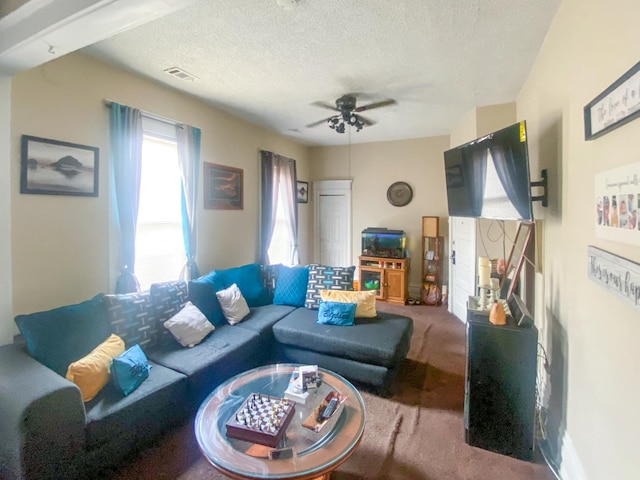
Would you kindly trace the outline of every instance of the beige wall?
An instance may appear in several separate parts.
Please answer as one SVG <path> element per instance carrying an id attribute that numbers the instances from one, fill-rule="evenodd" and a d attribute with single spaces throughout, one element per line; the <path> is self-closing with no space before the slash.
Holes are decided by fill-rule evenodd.
<path id="1" fill-rule="evenodd" d="M 421 229 L 422 216 L 441 216 L 441 235 L 447 237 L 447 204 L 444 180 L 444 167 L 443 152 L 449 147 L 449 136 L 351 145 L 350 150 L 348 146 L 316 147 L 311 149 L 311 179 L 316 180 L 327 180 L 352 178 L 352 264 L 356 265 L 361 249 L 361 231 L 368 227 L 382 227 L 405 230 L 412 263 L 410 278 L 412 294 L 418 294 L 420 285 Z M 389 186 L 396 181 L 406 181 L 413 188 L 413 200 L 405 207 L 394 207 L 387 200 L 386 193 Z M 446 269 L 443 279 L 446 283 Z M 443 261 L 446 265 L 446 252 Z"/>
<path id="2" fill-rule="evenodd" d="M 11 243 L 10 174 L 10 114 L 11 110 L 10 103 L 11 79 L 0 74 L 0 319 L 9 319 L 9 321 L 0 321 L 0 344 L 8 343 L 14 332 L 12 309 L 12 280 Z"/>
<path id="3" fill-rule="evenodd" d="M 543 259 L 541 282 L 544 310 L 537 318 L 551 363 L 551 386 L 545 393 L 545 401 L 550 404 L 553 424 L 563 442 L 563 467 L 566 479 L 580 478 L 581 464 L 586 477 L 593 480 L 637 478 L 640 462 L 638 451 L 640 376 L 640 356 L 638 326 L 640 311 L 587 278 L 587 245 L 593 245 L 636 262 L 640 262 L 639 247 L 596 238 L 594 231 L 594 174 L 639 161 L 640 120 L 635 120 L 593 141 L 584 141 L 583 107 L 637 62 L 640 42 L 640 6 L 637 0 L 563 0 L 543 47 L 518 98 L 517 116 L 527 120 L 533 173 L 548 167 L 550 176 L 550 206 L 545 210 L 538 208 L 536 216 L 544 215 Z"/>
<path id="4" fill-rule="evenodd" d="M 202 128 L 201 160 L 244 169 L 244 209 L 240 211 L 202 210 L 202 190 L 199 194 L 198 262 L 202 272 L 253 262 L 257 259 L 259 214 L 258 196 L 259 188 L 258 150 L 267 149 L 296 159 L 300 178 L 309 178 L 307 148 L 257 126 L 252 125 L 190 97 L 76 53 L 15 76 L 12 81 L 11 148 L 11 211 L 13 274 L 13 314 L 27 313 L 84 300 L 98 293 L 113 290 L 117 262 L 117 248 L 110 249 L 109 237 L 117 247 L 117 232 L 112 231 L 109 183 L 108 110 L 102 103 L 106 98 Z M 100 147 L 100 193 L 98 198 L 19 194 L 20 137 L 26 134 Z M 308 209 L 300 208 L 300 228 L 301 262 L 307 262 L 310 215 Z M 9 322 L 14 330 L 12 317 L 3 317 L 2 322 Z M 10 341 L 5 334 L 0 343 Z"/>

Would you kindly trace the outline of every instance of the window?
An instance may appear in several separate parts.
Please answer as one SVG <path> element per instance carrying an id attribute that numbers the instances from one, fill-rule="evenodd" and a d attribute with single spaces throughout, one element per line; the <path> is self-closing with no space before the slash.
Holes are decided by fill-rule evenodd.
<path id="1" fill-rule="evenodd" d="M 182 268 L 186 262 L 182 229 L 181 200 L 181 181 L 175 137 L 159 136 L 152 134 L 145 125 L 145 134 L 143 139 L 141 180 L 138 217 L 137 223 L 135 273 L 142 289 L 148 289 L 152 283 L 178 279 Z"/>
<path id="2" fill-rule="evenodd" d="M 275 225 L 271 241 L 268 252 L 270 264 L 275 264 L 292 265 L 292 253 L 293 245 L 287 225 L 287 221 L 283 206 L 285 201 L 282 189 L 284 182 L 280 181 L 279 184 L 278 200 Z"/>

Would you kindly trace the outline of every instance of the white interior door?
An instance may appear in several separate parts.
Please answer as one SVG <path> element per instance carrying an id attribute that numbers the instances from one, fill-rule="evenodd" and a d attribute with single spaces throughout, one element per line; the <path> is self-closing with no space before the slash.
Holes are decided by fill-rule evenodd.
<path id="1" fill-rule="evenodd" d="M 315 261 L 324 265 L 341 266 L 347 266 L 352 265 L 351 258 L 351 206 L 350 181 L 320 181 L 313 183 L 315 211 L 315 232 L 314 236 L 315 244 Z"/>
<path id="2" fill-rule="evenodd" d="M 466 323 L 468 296 L 475 296 L 476 254 L 476 220 L 472 218 L 456 217 L 450 217 L 449 221 L 450 227 L 450 275 L 449 310 L 461 320 Z"/>
<path id="3" fill-rule="evenodd" d="M 319 210 L 320 216 L 319 220 L 320 228 L 320 253 L 319 262 L 324 265 L 343 266 L 347 265 L 346 236 L 346 232 L 348 228 L 346 221 L 346 197 L 343 195 L 320 195 L 320 201 Z"/>

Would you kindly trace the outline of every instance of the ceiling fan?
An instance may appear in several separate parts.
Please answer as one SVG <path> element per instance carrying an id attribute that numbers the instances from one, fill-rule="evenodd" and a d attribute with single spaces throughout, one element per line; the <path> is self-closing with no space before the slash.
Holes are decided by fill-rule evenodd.
<path id="1" fill-rule="evenodd" d="M 365 126 L 370 126 L 375 124 L 375 122 L 360 115 L 358 113 L 377 108 L 393 105 L 397 103 L 394 99 L 389 99 L 376 102 L 367 105 L 356 107 L 356 96 L 352 94 L 346 94 L 335 100 L 335 107 L 325 102 L 320 101 L 312 103 L 314 105 L 339 112 L 327 118 L 306 125 L 307 128 L 311 128 L 327 122 L 331 128 L 335 130 L 339 133 L 344 133 L 346 125 L 355 127 L 357 132 Z"/>

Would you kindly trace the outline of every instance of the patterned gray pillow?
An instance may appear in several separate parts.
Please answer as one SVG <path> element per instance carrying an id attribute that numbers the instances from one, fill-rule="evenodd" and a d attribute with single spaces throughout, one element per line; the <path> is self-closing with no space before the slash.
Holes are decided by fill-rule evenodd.
<path id="1" fill-rule="evenodd" d="M 107 316 L 114 333 L 123 339 L 127 348 L 138 343 L 144 351 L 160 343 L 161 335 L 160 325 L 157 320 L 156 313 L 151 303 L 149 291 L 127 294 L 104 295 L 103 302 L 107 312 Z"/>
<path id="2" fill-rule="evenodd" d="M 311 264 L 309 267 L 309 275 L 305 303 L 305 307 L 311 309 L 318 309 L 321 298 L 320 291 L 325 289 L 336 290 L 353 290 L 353 278 L 355 270 L 355 266 L 345 267 L 335 267 L 316 264 Z"/>
<path id="3" fill-rule="evenodd" d="M 161 332 L 161 343 L 164 344 L 174 341 L 170 331 L 163 327 L 164 322 L 172 317 L 182 310 L 188 299 L 188 287 L 185 281 L 180 280 L 178 281 L 170 281 L 152 284 L 150 287 L 150 294 L 151 302 L 156 314 L 156 318 Z"/>

